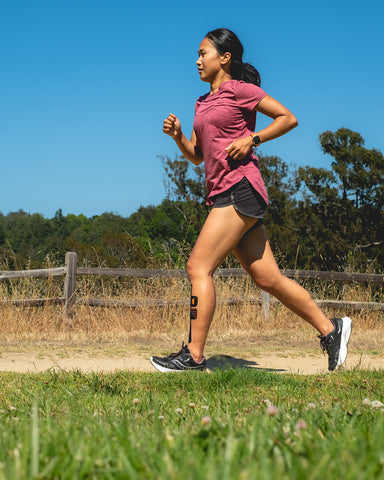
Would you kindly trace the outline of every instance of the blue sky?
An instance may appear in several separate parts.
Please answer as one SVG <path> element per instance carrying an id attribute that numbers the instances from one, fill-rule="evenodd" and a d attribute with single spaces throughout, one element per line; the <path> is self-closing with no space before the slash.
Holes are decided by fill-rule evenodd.
<path id="1" fill-rule="evenodd" d="M 384 5 L 381 0 L 349 1 L 251 1 L 137 2 L 117 0 L 0 0 L 0 160 L 1 164 L 0 209 L 4 214 L 21 209 L 50 218 L 60 207 L 65 215 L 71 213 L 91 216 L 110 211 L 127 217 L 142 206 L 159 204 L 165 196 L 160 155 L 174 156 L 178 151 L 173 141 L 162 133 L 162 121 L 171 111 L 180 117 L 185 134 L 191 135 L 195 99 L 207 91 L 208 85 L 200 81 L 195 64 L 199 44 L 208 30 L 227 26 L 237 33 L 245 48 L 244 60 L 254 64 L 261 74 L 263 88 L 293 111 L 299 120 L 299 127 L 285 136 L 262 146 L 262 154 L 277 155 L 291 166 L 307 165 L 330 168 L 330 160 L 320 150 L 318 136 L 324 131 L 347 127 L 362 134 L 367 147 L 384 151 L 384 93 L 383 29 Z M 259 117 L 259 129 L 267 120 Z"/>

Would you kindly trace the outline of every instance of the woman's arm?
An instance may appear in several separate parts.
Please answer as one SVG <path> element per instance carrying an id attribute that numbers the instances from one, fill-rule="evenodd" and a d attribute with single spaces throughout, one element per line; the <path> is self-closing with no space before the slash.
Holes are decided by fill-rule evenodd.
<path id="1" fill-rule="evenodd" d="M 298 122 L 295 116 L 283 105 L 275 99 L 268 95 L 259 102 L 256 108 L 256 110 L 269 117 L 274 119 L 270 125 L 257 133 L 263 143 L 283 135 L 298 125 Z"/>
<path id="2" fill-rule="evenodd" d="M 181 124 L 178 118 L 174 114 L 170 114 L 164 121 L 163 132 L 173 138 L 178 146 L 182 154 L 195 165 L 199 165 L 203 162 L 203 158 L 200 150 L 197 144 L 197 140 L 195 132 L 193 131 L 191 136 L 191 140 L 188 140 L 183 133 L 181 129 Z"/>
<path id="3" fill-rule="evenodd" d="M 265 128 L 254 133 L 260 137 L 261 143 L 268 141 L 281 136 L 297 126 L 298 122 L 295 116 L 283 105 L 275 99 L 267 95 L 259 103 L 255 109 L 268 117 L 273 118 L 273 122 Z M 233 159 L 240 160 L 248 154 L 253 145 L 253 139 L 251 135 L 238 139 L 230 144 L 226 149 L 227 152 Z"/>

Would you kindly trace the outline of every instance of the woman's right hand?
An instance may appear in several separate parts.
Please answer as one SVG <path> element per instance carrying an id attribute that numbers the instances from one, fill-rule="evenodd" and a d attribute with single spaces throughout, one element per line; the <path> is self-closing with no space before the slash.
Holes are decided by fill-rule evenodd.
<path id="1" fill-rule="evenodd" d="M 176 139 L 181 136 L 181 124 L 178 118 L 173 114 L 169 114 L 169 116 L 164 120 L 163 129 L 163 133 L 164 133 L 170 136 L 175 139 Z"/>

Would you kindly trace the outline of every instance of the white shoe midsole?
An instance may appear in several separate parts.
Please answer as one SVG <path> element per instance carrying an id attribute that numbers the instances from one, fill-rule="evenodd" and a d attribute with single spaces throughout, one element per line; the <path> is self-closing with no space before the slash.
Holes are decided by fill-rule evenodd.
<path id="1" fill-rule="evenodd" d="M 352 327 L 352 323 L 350 318 L 348 317 L 344 317 L 343 319 L 342 317 L 343 323 L 342 332 L 341 337 L 340 350 L 338 362 L 337 366 L 338 365 L 342 365 L 345 361 L 347 354 L 348 343 L 350 338 Z"/>
<path id="2" fill-rule="evenodd" d="M 153 357 L 151 357 L 150 360 L 153 366 L 158 370 L 162 372 L 177 373 L 188 371 L 187 369 L 183 370 L 182 369 L 178 370 L 174 369 L 170 369 L 162 366 L 158 364 L 153 361 Z"/>

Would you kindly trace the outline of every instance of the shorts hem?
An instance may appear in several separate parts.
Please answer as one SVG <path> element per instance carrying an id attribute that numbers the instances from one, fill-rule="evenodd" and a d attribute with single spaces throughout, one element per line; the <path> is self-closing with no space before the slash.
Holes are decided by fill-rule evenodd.
<path id="1" fill-rule="evenodd" d="M 264 218 L 264 214 L 263 216 L 257 216 L 251 215 L 242 211 L 235 205 L 237 204 L 232 204 L 237 212 L 246 217 L 255 219 L 259 220 Z"/>
<path id="2" fill-rule="evenodd" d="M 245 176 L 244 176 L 242 180 L 223 193 L 213 198 L 213 203 L 212 208 L 220 208 L 232 205 L 238 213 L 248 218 L 257 219 L 261 219 L 265 216 L 267 208 L 267 204 L 258 192 L 253 187 Z"/>

